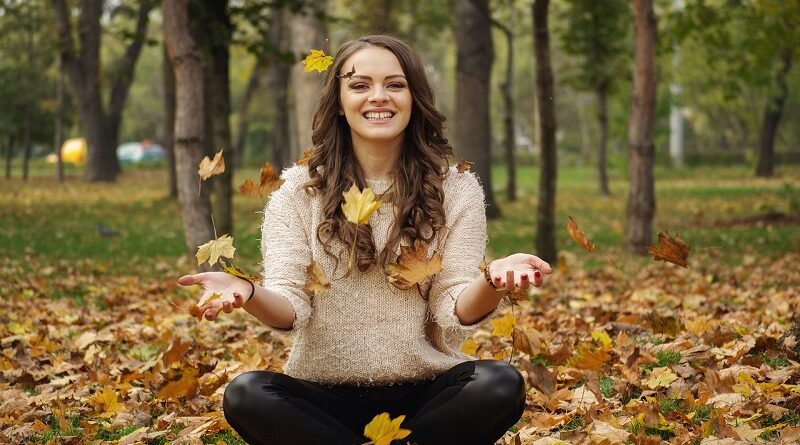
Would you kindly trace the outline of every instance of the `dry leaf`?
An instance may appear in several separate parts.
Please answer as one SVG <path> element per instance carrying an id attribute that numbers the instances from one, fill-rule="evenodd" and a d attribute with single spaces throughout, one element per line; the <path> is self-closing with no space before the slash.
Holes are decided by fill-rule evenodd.
<path id="1" fill-rule="evenodd" d="M 345 203 L 341 205 L 342 210 L 348 221 L 357 224 L 368 224 L 372 213 L 380 207 L 383 201 L 375 200 L 375 195 L 371 188 L 367 187 L 361 192 L 354 183 L 349 190 L 343 193 Z"/>
<path id="2" fill-rule="evenodd" d="M 461 352 L 471 356 L 476 356 L 477 351 L 479 346 L 473 338 L 469 338 L 461 345 Z"/>
<path id="3" fill-rule="evenodd" d="M 88 402 L 95 407 L 96 412 L 98 412 L 101 417 L 111 417 L 117 413 L 125 410 L 125 406 L 118 401 L 118 395 L 116 391 L 109 387 L 104 387 L 103 390 L 94 394 L 88 398 Z"/>
<path id="4" fill-rule="evenodd" d="M 571 216 L 568 216 L 568 221 L 566 227 L 570 238 L 587 250 L 592 253 L 596 252 L 594 243 L 589 242 L 585 235 Z"/>
<path id="5" fill-rule="evenodd" d="M 218 262 L 220 257 L 233 258 L 236 249 L 233 245 L 233 239 L 226 234 L 225 234 L 214 240 L 210 241 L 198 247 L 196 257 L 199 265 L 206 261 L 211 267 Z"/>
<path id="6" fill-rule="evenodd" d="M 647 387 L 651 389 L 666 388 L 679 377 L 668 367 L 659 367 L 653 369 L 649 377 L 642 382 Z"/>
<path id="7" fill-rule="evenodd" d="M 304 286 L 304 289 L 313 294 L 324 292 L 330 289 L 330 282 L 328 281 L 322 268 L 316 261 L 312 260 L 311 264 L 306 269 L 306 274 L 307 280 Z"/>
<path id="8" fill-rule="evenodd" d="M 538 363 L 534 364 L 527 360 L 522 360 L 523 367 L 527 373 L 528 377 L 528 382 L 534 387 L 545 395 L 549 396 L 555 392 L 557 381 L 556 375 L 548 370 L 546 366 Z"/>
<path id="9" fill-rule="evenodd" d="M 374 419 L 366 425 L 364 429 L 364 436 L 372 440 L 373 445 L 389 445 L 393 440 L 406 438 L 412 430 L 400 428 L 401 424 L 405 418 L 405 415 L 401 415 L 392 420 L 386 411 L 372 418 Z"/>
<path id="10" fill-rule="evenodd" d="M 312 49 L 309 55 L 301 61 L 305 66 L 303 71 L 308 72 L 316 70 L 320 73 L 328 69 L 333 62 L 333 57 L 325 54 L 324 50 L 316 50 Z"/>
<path id="11" fill-rule="evenodd" d="M 686 268 L 688 267 L 687 259 L 689 254 L 690 247 L 688 247 L 680 237 L 676 234 L 674 239 L 668 232 L 664 233 L 658 232 L 658 244 L 648 247 L 648 252 L 653 255 L 655 260 L 659 260 L 672 263 L 680 266 Z"/>
<path id="12" fill-rule="evenodd" d="M 459 173 L 464 173 L 462 172 L 467 171 L 474 167 L 475 165 L 474 163 L 466 160 L 459 160 L 457 164 L 456 163 L 456 168 Z"/>
<path id="13" fill-rule="evenodd" d="M 179 336 L 175 336 L 169 348 L 164 354 L 162 361 L 164 369 L 169 368 L 172 363 L 180 361 L 185 355 L 192 345 L 192 340 Z"/>
<path id="14" fill-rule="evenodd" d="M 229 260 L 221 257 L 219 262 L 223 271 L 231 275 L 244 279 L 253 283 L 259 281 L 257 277 L 253 275 L 247 273 L 243 271 L 237 267 Z"/>
<path id="15" fill-rule="evenodd" d="M 418 240 L 414 242 L 414 247 L 408 246 L 401 246 L 401 253 L 398 259 L 398 262 L 387 265 L 387 275 L 388 281 L 401 289 L 407 289 L 417 284 L 423 284 L 428 278 L 441 271 L 442 263 L 442 258 L 440 254 L 434 251 L 430 258 L 428 258 L 428 247 L 425 242 Z"/>
<path id="16" fill-rule="evenodd" d="M 296 164 L 301 165 L 308 165 L 308 161 L 310 157 L 314 150 L 313 146 L 310 148 L 306 149 L 301 156 L 301 157 L 296 163 Z"/>
<path id="17" fill-rule="evenodd" d="M 158 393 L 158 398 L 163 400 L 170 399 L 174 399 L 176 400 L 190 397 L 196 394 L 199 388 L 197 377 L 197 370 L 193 368 L 184 368 L 184 372 L 179 380 L 168 382 Z"/>
<path id="18" fill-rule="evenodd" d="M 211 161 L 207 155 L 202 160 L 199 165 L 198 173 L 202 180 L 206 180 L 210 177 L 225 172 L 225 167 L 224 160 L 222 156 L 223 150 L 219 150 Z"/>
<path id="19" fill-rule="evenodd" d="M 534 355 L 530 340 L 526 333 L 522 330 L 518 328 L 514 328 L 512 332 L 512 340 L 514 348 L 518 351 L 523 352 L 529 355 Z"/>
<path id="20" fill-rule="evenodd" d="M 609 423 L 595 419 L 592 423 L 592 428 L 589 435 L 593 442 L 594 443 L 602 443 L 611 445 L 614 444 L 621 444 L 626 443 L 631 433 L 627 430 L 615 427 Z"/>
<path id="21" fill-rule="evenodd" d="M 261 169 L 260 180 L 258 185 L 249 179 L 244 182 L 240 188 L 240 193 L 247 196 L 258 196 L 263 197 L 278 189 L 283 184 L 284 180 L 279 178 L 275 168 L 267 161 Z"/>
<path id="22" fill-rule="evenodd" d="M 510 335 L 516 325 L 516 318 L 513 314 L 509 313 L 503 317 L 492 319 L 490 322 L 493 328 L 491 335 L 494 336 L 504 337 Z"/>
<path id="23" fill-rule="evenodd" d="M 582 344 L 576 349 L 576 354 L 571 357 L 569 361 L 570 365 L 578 369 L 595 371 L 599 371 L 610 358 L 609 352 L 605 349 L 601 348 L 594 350 L 588 345 Z"/>

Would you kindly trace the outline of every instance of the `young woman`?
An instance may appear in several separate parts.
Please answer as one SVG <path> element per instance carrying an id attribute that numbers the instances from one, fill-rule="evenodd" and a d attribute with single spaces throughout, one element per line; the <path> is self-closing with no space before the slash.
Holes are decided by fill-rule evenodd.
<path id="1" fill-rule="evenodd" d="M 218 271 L 180 277 L 180 285 L 203 284 L 205 295 L 219 292 L 224 296 L 200 307 L 202 316 L 213 321 L 219 313 L 242 308 L 269 326 L 295 334 L 284 374 L 265 371 L 248 372 L 235 378 L 224 391 L 223 410 L 228 423 L 250 444 L 362 444 L 364 426 L 380 412 L 407 416 L 400 427 L 412 430 L 410 435 L 398 443 L 437 444 L 491 444 L 521 417 L 525 400 L 524 381 L 514 367 L 501 361 L 473 359 L 460 352 L 460 345 L 479 324 L 494 314 L 507 290 L 542 285 L 543 275 L 552 272 L 548 264 L 535 256 L 519 253 L 492 262 L 482 271 L 480 267 L 486 247 L 486 222 L 483 191 L 474 174 L 447 167 L 452 150 L 443 134 L 444 116 L 434 107 L 434 98 L 419 57 L 406 43 L 390 36 L 368 36 L 342 44 L 328 73 L 313 124 L 314 149 L 306 165 L 296 165 L 283 172 L 284 183 L 271 197 L 265 211 L 262 233 L 264 280 L 260 286 Z M 406 289 L 387 279 L 387 264 L 399 262 L 400 246 L 412 246 L 416 240 L 428 245 L 428 255 L 441 254 L 443 267 L 424 284 Z M 344 194 L 354 183 L 360 189 L 370 187 L 384 202 L 364 226 L 348 222 L 341 209 Z M 331 284 L 328 290 L 312 294 L 305 290 L 306 267 L 317 261 Z M 348 257 L 356 239 L 353 266 L 348 269 Z"/>

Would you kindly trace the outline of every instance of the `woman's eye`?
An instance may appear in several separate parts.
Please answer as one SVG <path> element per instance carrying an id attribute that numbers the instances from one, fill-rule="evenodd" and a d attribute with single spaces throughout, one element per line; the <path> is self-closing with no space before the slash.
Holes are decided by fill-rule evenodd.
<path id="1" fill-rule="evenodd" d="M 389 88 L 393 88 L 400 89 L 405 88 L 405 85 L 401 83 L 392 83 L 388 85 Z"/>
<path id="2" fill-rule="evenodd" d="M 350 86 L 351 89 L 360 90 L 362 90 L 369 87 L 365 84 L 361 83 L 357 84 L 354 84 Z"/>

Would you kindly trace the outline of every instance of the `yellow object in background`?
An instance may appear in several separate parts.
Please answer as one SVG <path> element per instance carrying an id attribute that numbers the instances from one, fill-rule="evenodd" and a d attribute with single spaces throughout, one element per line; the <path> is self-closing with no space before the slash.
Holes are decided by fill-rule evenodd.
<path id="1" fill-rule="evenodd" d="M 73 138 L 65 141 L 61 148 L 62 161 L 77 164 L 81 164 L 86 161 L 87 153 L 87 146 L 85 138 Z"/>

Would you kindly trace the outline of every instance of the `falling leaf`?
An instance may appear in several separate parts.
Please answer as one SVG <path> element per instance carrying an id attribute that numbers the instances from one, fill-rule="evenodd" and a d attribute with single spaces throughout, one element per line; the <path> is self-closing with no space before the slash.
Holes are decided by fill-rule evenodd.
<path id="1" fill-rule="evenodd" d="M 172 363 L 180 361 L 193 344 L 192 340 L 179 336 L 175 336 L 168 350 L 164 354 L 162 361 L 164 368 L 169 368 Z"/>
<path id="2" fill-rule="evenodd" d="M 317 293 L 324 292 L 330 289 L 330 282 L 328 281 L 322 268 L 317 262 L 312 260 L 311 264 L 306 269 L 307 280 L 304 286 L 304 289 L 316 295 Z"/>
<path id="3" fill-rule="evenodd" d="M 477 342 L 472 338 L 468 338 L 461 346 L 461 352 L 471 356 L 475 356 L 477 352 L 479 346 Z"/>
<path id="4" fill-rule="evenodd" d="M 672 263 L 680 266 L 686 268 L 688 267 L 687 259 L 690 249 L 676 233 L 674 239 L 668 232 L 664 233 L 658 232 L 658 244 L 648 247 L 648 252 L 653 255 L 655 260 L 659 260 Z"/>
<path id="5" fill-rule="evenodd" d="M 668 387 L 668 386 L 679 377 L 668 367 L 659 367 L 653 369 L 649 377 L 643 381 L 644 385 L 651 389 L 655 389 Z"/>
<path id="6" fill-rule="evenodd" d="M 534 387 L 545 395 L 549 396 L 555 392 L 557 384 L 557 376 L 545 366 L 539 363 L 532 363 L 527 360 L 523 360 L 522 362 L 524 370 L 527 372 L 529 383 Z"/>
<path id="7" fill-rule="evenodd" d="M 362 193 L 354 183 L 349 190 L 343 193 L 345 202 L 341 206 L 347 220 L 355 224 L 368 224 L 371 214 L 381 206 L 382 201 L 375 199 L 375 195 L 370 187 L 366 187 Z"/>
<path id="8" fill-rule="evenodd" d="M 456 168 L 459 173 L 462 173 L 469 170 L 475 166 L 476 165 L 472 162 L 465 160 L 461 160 L 460 159 L 456 165 Z"/>
<path id="9" fill-rule="evenodd" d="M 337 75 L 338 80 L 339 79 L 343 79 L 347 78 L 347 79 L 351 78 L 354 73 L 355 75 L 355 69 L 354 65 L 353 65 L 350 71 L 342 75 Z"/>
<path id="10" fill-rule="evenodd" d="M 199 265 L 206 261 L 211 267 L 218 262 L 220 257 L 233 258 L 236 249 L 233 245 L 233 239 L 226 234 L 225 234 L 214 240 L 210 241 L 198 247 L 196 257 Z"/>
<path id="11" fill-rule="evenodd" d="M 97 392 L 88 398 L 88 402 L 93 405 L 101 417 L 111 417 L 117 413 L 125 410 L 125 406 L 118 401 L 118 393 L 109 387 L 104 387 L 102 391 Z"/>
<path id="12" fill-rule="evenodd" d="M 491 335 L 494 336 L 504 337 L 512 334 L 513 329 L 516 325 L 517 319 L 513 314 L 509 313 L 503 317 L 492 319 L 490 322 L 493 329 Z"/>
<path id="13" fill-rule="evenodd" d="M 394 419 L 391 419 L 388 412 L 384 412 L 372 418 L 374 419 L 366 425 L 364 429 L 364 436 L 372 440 L 373 445 L 388 445 L 394 440 L 402 439 L 408 436 L 412 430 L 400 428 L 401 424 L 405 418 L 405 415 L 401 415 Z"/>
<path id="14" fill-rule="evenodd" d="M 203 180 L 207 180 L 209 177 L 225 172 L 225 167 L 224 160 L 222 156 L 223 150 L 219 150 L 211 161 L 207 155 L 202 160 L 199 165 L 198 173 Z"/>
<path id="15" fill-rule="evenodd" d="M 533 355 L 534 353 L 532 348 L 530 339 L 527 335 L 523 330 L 518 328 L 514 328 L 512 332 L 512 340 L 514 348 L 518 351 L 523 352 L 529 355 Z"/>
<path id="16" fill-rule="evenodd" d="M 316 50 L 312 49 L 309 55 L 305 59 L 301 61 L 305 66 L 303 71 L 308 72 L 316 70 L 320 73 L 328 69 L 333 62 L 333 57 L 325 54 L 324 50 Z"/>
<path id="17" fill-rule="evenodd" d="M 249 179 L 244 182 L 240 188 L 240 193 L 246 196 L 258 196 L 263 197 L 278 189 L 283 184 L 284 180 L 279 178 L 275 168 L 267 161 L 261 169 L 260 180 L 258 185 Z"/>
<path id="18" fill-rule="evenodd" d="M 314 150 L 313 146 L 310 148 L 306 149 L 301 156 L 301 157 L 296 163 L 299 165 L 308 165 L 308 161 Z"/>
<path id="19" fill-rule="evenodd" d="M 257 277 L 247 273 L 243 271 L 237 267 L 229 260 L 227 258 L 221 257 L 219 262 L 223 271 L 231 275 L 244 279 L 253 283 L 255 283 L 259 281 Z"/>
<path id="20" fill-rule="evenodd" d="M 387 275 L 389 282 L 402 289 L 407 289 L 415 285 L 424 283 L 428 278 L 441 271 L 442 263 L 442 257 L 435 250 L 429 259 L 428 256 L 428 245 L 422 241 L 418 240 L 414 242 L 414 247 L 408 246 L 401 246 L 401 253 L 398 259 L 398 262 L 387 265 Z"/>
<path id="21" fill-rule="evenodd" d="M 577 243 L 590 252 L 593 253 L 595 252 L 595 247 L 594 243 L 589 242 L 585 235 L 571 216 L 568 216 L 567 231 L 570 237 Z"/>

